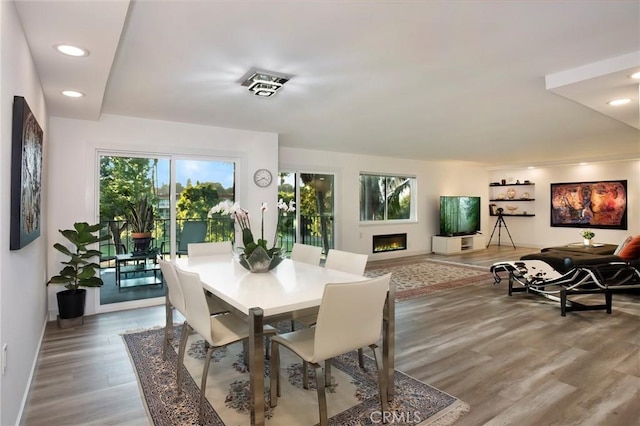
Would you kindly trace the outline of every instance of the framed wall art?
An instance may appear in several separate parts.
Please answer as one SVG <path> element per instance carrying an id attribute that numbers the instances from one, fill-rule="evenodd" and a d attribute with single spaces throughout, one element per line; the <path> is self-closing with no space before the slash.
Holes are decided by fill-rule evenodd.
<path id="1" fill-rule="evenodd" d="M 566 227 L 612 229 L 627 230 L 627 180 L 622 180 L 610 181 L 579 182 L 571 183 L 551 183 L 551 227 Z"/>
<path id="2" fill-rule="evenodd" d="M 11 185 L 10 245 L 11 251 L 20 249 L 39 237 L 41 225 L 42 158 L 43 152 L 43 131 L 24 98 L 20 96 L 14 96 L 12 132 Z"/>

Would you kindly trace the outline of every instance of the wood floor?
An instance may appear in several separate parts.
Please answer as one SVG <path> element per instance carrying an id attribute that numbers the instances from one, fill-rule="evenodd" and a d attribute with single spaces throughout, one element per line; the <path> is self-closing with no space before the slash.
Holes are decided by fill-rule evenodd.
<path id="1" fill-rule="evenodd" d="M 604 311 L 570 312 L 562 318 L 557 303 L 532 295 L 522 294 L 507 296 L 506 283 L 470 287 L 437 293 L 430 296 L 397 303 L 396 311 L 396 368 L 457 397 L 469 404 L 472 409 L 455 425 L 639 425 L 640 418 L 640 294 L 615 294 L 613 302 L 613 314 L 607 315 Z M 21 425 L 148 425 L 133 371 L 121 338 L 121 332 L 164 325 L 164 307 L 154 307 L 86 317 L 84 326 L 73 329 L 59 330 L 54 322 L 48 323 L 35 376 Z M 492 246 L 487 250 L 455 256 L 425 256 L 484 266 L 503 260 L 510 260 L 539 250 Z"/>

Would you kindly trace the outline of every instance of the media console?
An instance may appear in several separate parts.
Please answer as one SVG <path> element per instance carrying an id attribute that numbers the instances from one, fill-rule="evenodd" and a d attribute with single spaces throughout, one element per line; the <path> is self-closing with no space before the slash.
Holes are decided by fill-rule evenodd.
<path id="1" fill-rule="evenodd" d="M 432 236 L 432 253 L 448 255 L 460 253 L 466 251 L 473 251 L 485 249 L 486 247 L 484 235 L 478 234 L 473 235 L 457 236 Z"/>

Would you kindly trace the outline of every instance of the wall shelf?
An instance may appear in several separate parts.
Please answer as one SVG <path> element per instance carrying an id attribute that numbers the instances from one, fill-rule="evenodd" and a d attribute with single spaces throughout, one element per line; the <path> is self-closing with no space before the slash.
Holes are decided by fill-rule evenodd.
<path id="1" fill-rule="evenodd" d="M 533 186 L 536 184 L 529 182 L 531 183 L 523 183 L 505 184 L 492 183 L 488 186 L 493 187 L 497 187 L 516 186 Z"/>
<path id="2" fill-rule="evenodd" d="M 536 214 L 527 213 L 528 210 L 534 210 L 533 206 L 526 204 L 518 204 L 521 203 L 530 203 L 535 202 L 534 183 L 527 183 L 502 184 L 492 183 L 489 184 L 490 190 L 490 195 L 489 215 L 493 217 L 499 217 L 497 210 L 503 208 L 502 216 L 507 217 L 532 217 Z M 510 205 L 519 208 L 514 210 L 519 210 L 525 213 L 509 213 L 506 207 Z"/>
<path id="3" fill-rule="evenodd" d="M 507 214 L 503 213 L 502 217 L 533 217 L 536 215 L 534 214 L 528 214 L 530 213 L 524 214 Z M 490 214 L 490 216 L 494 217 L 498 217 L 500 215 L 496 214 Z"/>
<path id="4" fill-rule="evenodd" d="M 491 199 L 488 201 L 495 202 L 528 202 L 535 201 L 535 199 L 534 198 L 522 199 L 517 199 L 513 198 L 515 199 Z"/>

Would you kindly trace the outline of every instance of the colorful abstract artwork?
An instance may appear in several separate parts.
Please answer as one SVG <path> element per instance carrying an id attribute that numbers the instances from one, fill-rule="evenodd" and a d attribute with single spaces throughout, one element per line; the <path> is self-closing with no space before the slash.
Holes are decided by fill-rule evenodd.
<path id="1" fill-rule="evenodd" d="M 16 250 L 20 249 L 39 237 L 41 225 L 41 196 L 42 174 L 43 138 L 42 130 L 24 98 L 20 96 L 14 96 L 12 138 L 11 203 L 10 250 Z"/>
<path id="2" fill-rule="evenodd" d="M 605 181 L 551 184 L 551 226 L 560 227 L 581 227 L 627 230 L 627 181 L 622 179 L 617 181 Z"/>

